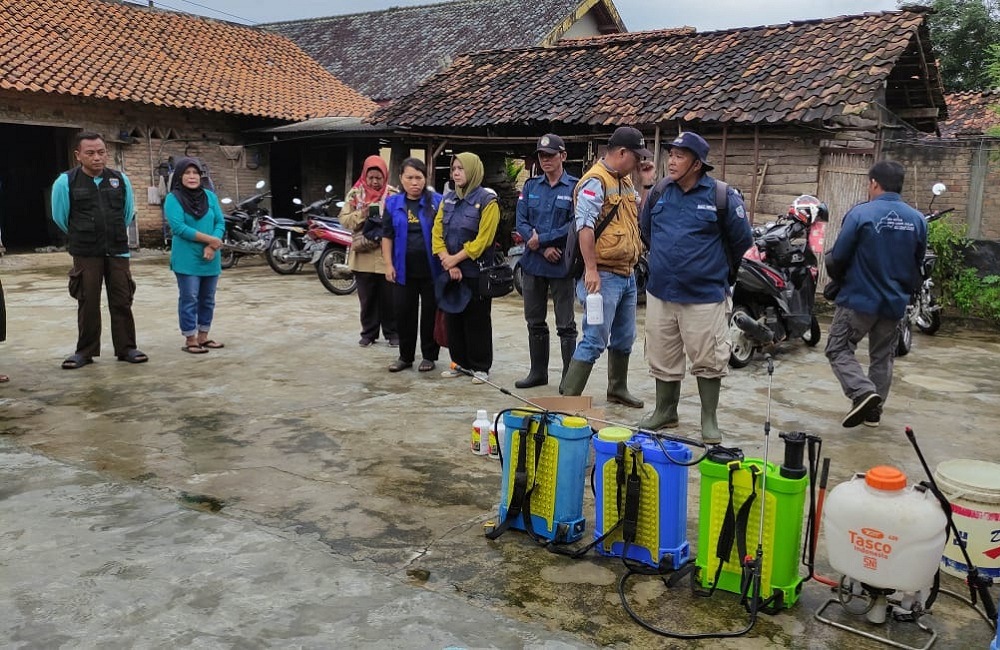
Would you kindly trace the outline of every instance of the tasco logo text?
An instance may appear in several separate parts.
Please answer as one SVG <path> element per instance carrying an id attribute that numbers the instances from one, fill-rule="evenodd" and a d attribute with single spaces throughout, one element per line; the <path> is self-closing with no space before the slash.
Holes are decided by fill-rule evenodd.
<path id="1" fill-rule="evenodd" d="M 883 558 L 887 558 L 892 551 L 892 546 L 889 542 L 878 541 L 885 536 L 881 532 L 863 528 L 862 533 L 874 532 L 878 534 L 878 538 L 874 539 L 866 534 L 860 534 L 853 530 L 849 532 L 851 542 L 855 549 L 857 551 L 867 555 L 871 555 Z"/>

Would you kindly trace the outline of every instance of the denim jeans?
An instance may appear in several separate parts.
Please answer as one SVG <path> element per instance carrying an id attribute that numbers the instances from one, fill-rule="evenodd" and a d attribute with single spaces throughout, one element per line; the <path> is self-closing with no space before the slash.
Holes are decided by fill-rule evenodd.
<path id="1" fill-rule="evenodd" d="M 179 292 L 178 311 L 181 333 L 187 337 L 193 336 L 198 332 L 209 332 L 212 323 L 215 305 L 215 295 L 219 276 L 199 276 L 176 273 Z"/>
<path id="2" fill-rule="evenodd" d="M 588 363 L 595 363 L 606 348 L 626 355 L 630 354 L 636 335 L 636 318 L 637 288 L 634 273 L 626 277 L 609 272 L 599 271 L 604 314 L 603 325 L 592 325 L 587 321 L 585 305 L 582 327 L 583 335 L 572 358 Z M 584 283 L 581 278 L 577 283 L 576 291 L 578 299 L 583 306 L 587 293 Z"/>

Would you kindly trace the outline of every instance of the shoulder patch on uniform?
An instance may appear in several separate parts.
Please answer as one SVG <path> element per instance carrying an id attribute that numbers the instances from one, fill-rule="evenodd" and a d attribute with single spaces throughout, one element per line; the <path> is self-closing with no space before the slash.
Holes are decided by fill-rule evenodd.
<path id="1" fill-rule="evenodd" d="M 741 205 L 737 205 L 736 210 L 736 214 L 739 218 L 744 219 L 746 218 L 746 212 L 743 206 Z"/>
<path id="2" fill-rule="evenodd" d="M 111 188 L 116 189 L 119 187 L 120 183 L 119 179 L 113 176 L 109 178 L 109 184 Z"/>

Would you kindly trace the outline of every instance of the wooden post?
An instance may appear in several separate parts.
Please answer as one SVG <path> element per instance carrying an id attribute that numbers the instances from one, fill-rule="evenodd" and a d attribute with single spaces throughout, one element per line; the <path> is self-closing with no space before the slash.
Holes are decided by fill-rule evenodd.
<path id="1" fill-rule="evenodd" d="M 754 167 L 753 188 L 757 187 L 759 168 L 759 126 L 755 125 L 754 128 Z M 757 191 L 753 193 L 751 205 L 751 225 L 754 222 L 756 214 Z"/>
<path id="2" fill-rule="evenodd" d="M 721 163 L 721 168 L 720 172 L 722 181 L 726 182 L 726 167 L 727 149 L 728 129 L 728 125 L 724 125 L 723 128 L 722 140 Z"/>
<path id="3" fill-rule="evenodd" d="M 655 128 L 653 159 L 654 168 L 659 175 L 660 148 L 661 140 L 661 128 L 658 123 Z"/>

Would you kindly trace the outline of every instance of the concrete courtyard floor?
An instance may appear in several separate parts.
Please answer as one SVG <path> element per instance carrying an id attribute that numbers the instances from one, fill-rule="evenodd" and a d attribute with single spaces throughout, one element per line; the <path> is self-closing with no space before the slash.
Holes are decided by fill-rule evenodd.
<path id="1" fill-rule="evenodd" d="M 385 372 L 396 353 L 384 343 L 358 348 L 358 298 L 326 293 L 310 266 L 296 276 L 277 276 L 261 260 L 245 260 L 222 276 L 213 336 L 227 347 L 201 356 L 182 353 L 176 318 L 176 287 L 164 253 L 143 252 L 133 262 L 139 347 L 151 356 L 149 364 L 131 365 L 115 361 L 105 320 L 105 356 L 74 372 L 58 368 L 75 344 L 75 305 L 66 293 L 69 256 L 59 253 L 0 257 L 0 271 L 8 306 L 8 341 L 0 347 L 0 371 L 13 378 L 0 389 L 0 645 L 11 647 L 205 647 L 566 648 L 570 647 L 873 648 L 882 646 L 817 622 L 812 614 L 831 594 L 822 584 L 806 583 L 799 604 L 774 616 L 763 615 L 746 638 L 697 642 L 669 641 L 643 630 L 625 614 L 616 591 L 621 562 L 592 555 L 576 561 L 547 553 L 514 531 L 491 543 L 483 538 L 483 523 L 496 517 L 500 463 L 469 453 L 468 431 L 477 409 L 499 410 L 518 404 L 492 387 L 415 371 Z M 897 361 L 893 389 L 880 429 L 842 429 L 838 424 L 847 406 L 819 348 L 789 343 L 778 352 L 773 382 L 771 460 L 782 457 L 777 431 L 801 430 L 823 436 L 825 454 L 832 458 L 830 486 L 879 463 L 899 466 L 913 482 L 925 478 L 902 429 L 912 426 L 931 465 L 954 457 L 1000 461 L 1000 335 L 947 327 L 934 338 L 916 334 L 912 354 Z M 669 590 L 653 577 L 630 582 L 629 601 L 653 623 L 680 630 L 740 629 L 746 617 L 731 593 L 697 600 L 685 586 Z M 729 443 L 752 457 L 761 455 L 768 379 L 759 360 L 725 379 L 719 417 Z M 526 334 L 516 294 L 494 302 L 495 382 L 510 388 L 527 371 Z M 955 600 L 942 596 L 924 621 L 941 634 L 937 648 L 986 648 L 992 635 L 979 617 Z M 633 423 L 642 412 L 605 404 L 606 364 L 600 361 L 587 389 L 608 420 Z M 652 407 L 654 384 L 646 372 L 640 336 L 631 363 L 630 387 Z M 695 381 L 683 382 L 680 435 L 694 435 L 699 419 Z M 696 547 L 699 474 L 689 472 L 689 540 Z M 891 624 L 890 633 L 905 644 L 923 644 L 912 625 Z M 554 384 L 523 392 L 528 397 L 557 394 Z M 591 537 L 593 504 L 588 485 L 584 509 Z M 817 569 L 830 575 L 821 543 Z M 963 593 L 961 582 L 945 576 L 944 586 Z"/>

